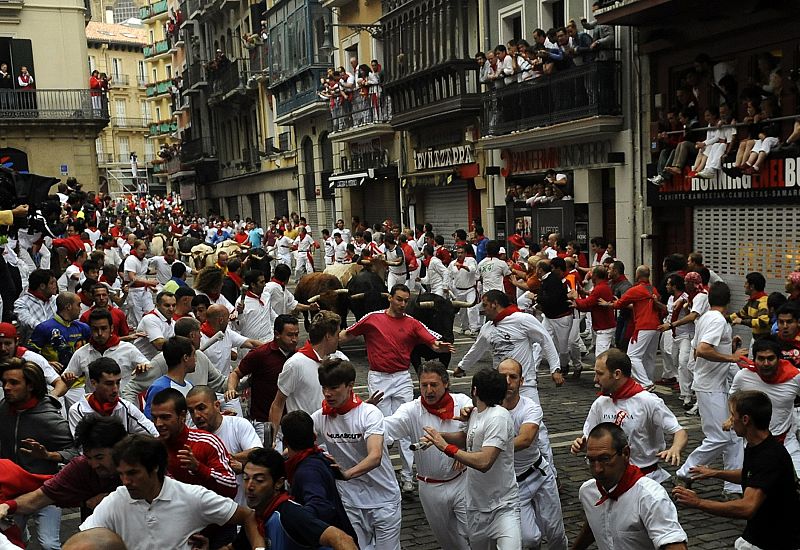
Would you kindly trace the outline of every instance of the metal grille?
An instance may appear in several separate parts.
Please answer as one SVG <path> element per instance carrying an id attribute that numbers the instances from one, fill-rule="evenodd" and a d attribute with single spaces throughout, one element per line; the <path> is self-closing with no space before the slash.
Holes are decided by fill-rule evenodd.
<path id="1" fill-rule="evenodd" d="M 454 244 L 453 233 L 456 229 L 463 229 L 468 231 L 469 225 L 467 203 L 467 183 L 455 183 L 442 187 L 425 187 L 424 200 L 421 218 L 416 219 L 416 223 L 432 223 L 434 234 L 441 234 L 444 238 L 447 246 Z"/>
<path id="2" fill-rule="evenodd" d="M 761 272 L 767 279 L 766 293 L 784 290 L 785 277 L 800 264 L 800 209 L 795 206 L 736 206 L 698 207 L 694 209 L 695 249 L 703 254 L 705 265 L 717 272 L 731 287 L 732 295 L 731 311 L 740 309 L 745 301 L 743 290 L 744 278 L 747 273 L 754 271 Z"/>

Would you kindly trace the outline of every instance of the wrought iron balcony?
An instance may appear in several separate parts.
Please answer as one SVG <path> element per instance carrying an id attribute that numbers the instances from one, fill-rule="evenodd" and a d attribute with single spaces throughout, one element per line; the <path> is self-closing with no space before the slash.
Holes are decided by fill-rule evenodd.
<path id="1" fill-rule="evenodd" d="M 384 87 L 391 99 L 392 123 L 393 127 L 403 127 L 432 119 L 458 115 L 479 114 L 481 101 L 476 63 L 472 60 L 454 60 L 425 69 L 387 83 Z"/>
<path id="2" fill-rule="evenodd" d="M 111 78 L 110 82 L 112 86 L 129 86 L 131 81 L 130 76 L 126 74 L 113 74 L 113 72 L 110 76 Z"/>
<path id="3" fill-rule="evenodd" d="M 146 86 L 146 97 L 155 97 L 164 94 L 169 93 L 172 85 L 171 79 L 163 80 L 155 83 L 151 83 Z"/>
<path id="4" fill-rule="evenodd" d="M 148 128 L 150 123 L 148 119 L 140 118 L 136 118 L 122 117 L 114 116 L 111 121 L 112 126 L 119 128 L 128 128 L 135 129 Z"/>
<path id="5" fill-rule="evenodd" d="M 56 121 L 74 123 L 92 122 L 104 126 L 109 122 L 108 101 L 107 96 L 88 90 L 65 90 L 37 89 L 35 90 L 0 90 L 0 125 L 7 124 L 16 125 L 23 121 L 38 121 L 50 123 Z"/>
<path id="6" fill-rule="evenodd" d="M 170 49 L 170 45 L 168 40 L 164 39 L 156 42 L 156 43 L 143 47 L 144 57 L 149 58 L 168 53 Z"/>
<path id="7" fill-rule="evenodd" d="M 189 66 L 185 76 L 183 85 L 187 92 L 198 91 L 202 87 L 207 86 L 208 82 L 203 61 L 196 61 Z"/>
<path id="8" fill-rule="evenodd" d="M 482 120 L 482 134 L 487 135 L 501 135 L 513 132 L 548 126 L 601 115 L 617 115 L 621 114 L 620 79 L 620 64 L 616 61 L 599 61 L 571 68 L 564 71 L 523 82 L 512 84 L 484 93 Z"/>
<path id="9" fill-rule="evenodd" d="M 205 160 L 216 161 L 217 157 L 216 147 L 211 137 L 201 137 L 181 142 L 180 157 L 183 163 L 191 163 Z"/>
<path id="10" fill-rule="evenodd" d="M 154 137 L 173 133 L 173 132 L 177 131 L 177 122 L 164 120 L 166 121 L 153 122 L 149 126 L 149 133 L 150 137 Z"/>
<path id="11" fill-rule="evenodd" d="M 213 71 L 207 69 L 210 86 L 210 96 L 220 95 L 224 95 L 238 88 L 243 87 L 246 81 L 243 70 L 244 60 L 236 59 Z"/>
<path id="12" fill-rule="evenodd" d="M 139 18 L 144 21 L 150 18 L 155 17 L 162 14 L 167 13 L 168 9 L 168 5 L 167 0 L 160 0 L 156 2 L 139 8 Z"/>
<path id="13" fill-rule="evenodd" d="M 384 93 L 378 96 L 369 95 L 365 96 L 357 95 L 352 102 L 335 103 L 331 111 L 332 116 L 330 137 L 334 141 L 354 139 L 365 139 L 385 134 L 392 134 L 394 130 L 389 123 L 392 115 L 391 101 Z"/>
<path id="14" fill-rule="evenodd" d="M 276 114 L 279 118 L 278 122 L 283 124 L 280 118 L 302 109 L 311 107 L 315 111 L 319 109 L 327 109 L 329 102 L 318 95 L 320 80 L 326 73 L 326 67 L 306 67 L 306 69 L 293 75 L 291 80 L 282 82 L 275 86 L 269 86 L 276 99 Z M 272 72 L 269 77 L 272 79 Z"/>

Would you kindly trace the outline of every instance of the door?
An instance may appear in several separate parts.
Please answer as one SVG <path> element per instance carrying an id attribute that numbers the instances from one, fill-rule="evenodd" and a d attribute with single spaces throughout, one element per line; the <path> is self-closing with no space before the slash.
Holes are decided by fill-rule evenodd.
<path id="1" fill-rule="evenodd" d="M 416 223 L 432 223 L 434 234 L 443 236 L 447 246 L 454 244 L 453 234 L 456 229 L 469 230 L 468 194 L 467 183 L 463 181 L 440 187 L 425 187 L 422 198 L 423 202 L 421 216 L 418 212 Z"/>

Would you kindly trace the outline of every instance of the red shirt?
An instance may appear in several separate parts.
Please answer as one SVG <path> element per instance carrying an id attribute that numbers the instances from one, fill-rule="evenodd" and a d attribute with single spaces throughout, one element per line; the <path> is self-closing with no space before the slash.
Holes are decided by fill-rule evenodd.
<path id="1" fill-rule="evenodd" d="M 793 340 L 786 340 L 778 337 L 778 341 L 781 347 L 782 359 L 786 360 L 793 364 L 796 367 L 800 369 L 800 333 Z"/>
<path id="2" fill-rule="evenodd" d="M 174 445 L 167 445 L 168 455 L 167 473 L 176 480 L 190 484 L 202 486 L 222 496 L 234 498 L 237 492 L 237 483 L 236 476 L 231 467 L 229 454 L 221 440 L 216 436 L 206 431 L 184 427 L 182 431 Z M 185 445 L 189 447 L 199 464 L 196 473 L 192 472 L 182 466 L 177 455 L 178 451 L 184 449 Z"/>
<path id="3" fill-rule="evenodd" d="M 616 327 L 616 319 L 612 308 L 599 306 L 599 298 L 609 302 L 614 302 L 614 297 L 613 292 L 607 280 L 602 280 L 595 285 L 588 297 L 576 300 L 577 309 L 580 311 L 591 311 L 592 327 L 594 331 L 612 328 Z"/>
<path id="4" fill-rule="evenodd" d="M 376 311 L 368 314 L 346 330 L 348 333 L 357 336 L 364 335 L 370 370 L 379 372 L 394 373 L 408 370 L 410 363 L 411 352 L 415 346 L 421 344 L 432 345 L 440 336 L 412 317 L 405 315 L 398 318 L 389 316 L 385 311 Z"/>
<path id="5" fill-rule="evenodd" d="M 247 233 L 238 233 L 234 236 L 234 240 L 238 243 L 243 244 L 247 242 L 249 237 L 248 237 Z"/>
<path id="6" fill-rule="evenodd" d="M 270 406 L 274 399 L 278 389 L 277 383 L 278 377 L 282 370 L 285 362 L 292 354 L 286 354 L 278 347 L 277 342 L 273 340 L 247 353 L 240 363 L 238 369 L 243 376 L 251 375 L 251 418 L 261 422 L 268 422 Z"/>
<path id="7" fill-rule="evenodd" d="M 78 507 L 87 500 L 100 494 L 113 492 L 121 484 L 119 477 L 115 474 L 110 477 L 100 477 L 90 465 L 88 459 L 82 454 L 73 459 L 61 470 L 42 485 L 42 492 L 58 506 L 62 508 Z"/>
<path id="8" fill-rule="evenodd" d="M 401 243 L 400 246 L 404 254 L 406 264 L 409 272 L 415 270 L 418 266 L 417 258 L 411 246 L 407 243 Z"/>
<path id="9" fill-rule="evenodd" d="M 441 246 L 435 249 L 435 256 L 441 260 L 443 264 L 447 267 L 452 260 L 452 254 L 443 246 Z"/>
<path id="10" fill-rule="evenodd" d="M 130 329 L 127 322 L 127 318 L 120 308 L 116 307 L 111 307 L 109 310 L 112 316 L 113 325 L 112 326 L 112 333 L 119 337 L 123 337 L 130 334 Z M 93 306 L 83 313 L 80 318 L 80 321 L 89 324 L 89 316 L 96 306 Z"/>
<path id="11" fill-rule="evenodd" d="M 654 302 L 659 295 L 656 289 L 648 282 L 640 281 L 624 293 L 614 304 L 614 309 L 621 309 L 632 303 L 633 307 L 633 315 L 634 329 L 632 341 L 635 341 L 638 331 L 643 330 L 656 330 L 661 323 L 661 314 Z"/>

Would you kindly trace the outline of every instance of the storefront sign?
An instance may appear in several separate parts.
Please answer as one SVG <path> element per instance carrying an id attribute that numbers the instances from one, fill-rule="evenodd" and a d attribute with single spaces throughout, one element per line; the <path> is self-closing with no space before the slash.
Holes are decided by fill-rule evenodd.
<path id="1" fill-rule="evenodd" d="M 335 188 L 350 188 L 359 187 L 364 181 L 364 177 L 354 178 L 339 180 L 335 181 L 334 184 Z"/>
<path id="2" fill-rule="evenodd" d="M 767 160 L 760 173 L 750 176 L 745 175 L 739 178 L 731 178 L 721 171 L 712 179 L 691 178 L 687 176 L 677 177 L 661 186 L 650 185 L 648 194 L 650 206 L 654 206 L 680 203 L 685 205 L 700 204 L 720 204 L 789 202 L 800 202 L 800 158 L 776 158 Z"/>
<path id="3" fill-rule="evenodd" d="M 341 156 L 341 168 L 343 172 L 366 170 L 369 169 L 384 168 L 389 166 L 389 150 L 383 147 L 380 138 L 367 142 L 353 143 L 349 144 L 349 158 L 345 156 Z"/>
<path id="4" fill-rule="evenodd" d="M 474 163 L 474 153 L 472 145 L 464 145 L 451 147 L 440 149 L 434 149 L 423 151 L 414 150 L 414 166 L 415 170 L 422 170 L 448 167 L 457 165 Z"/>
<path id="5" fill-rule="evenodd" d="M 611 151 L 611 140 L 566 145 L 523 151 L 516 151 L 504 150 L 500 153 L 505 165 L 501 169 L 501 176 L 506 177 L 513 175 L 538 173 L 551 169 L 571 169 L 608 163 L 608 155 Z"/>

